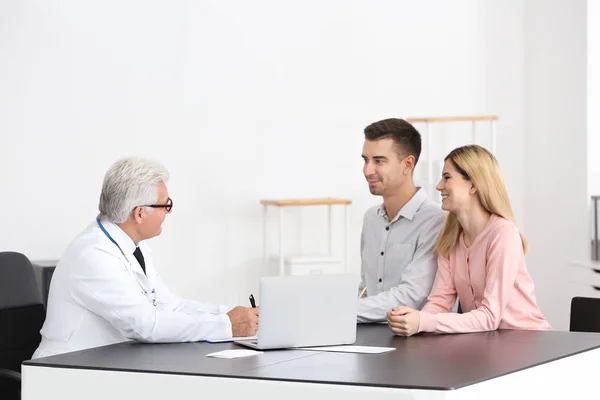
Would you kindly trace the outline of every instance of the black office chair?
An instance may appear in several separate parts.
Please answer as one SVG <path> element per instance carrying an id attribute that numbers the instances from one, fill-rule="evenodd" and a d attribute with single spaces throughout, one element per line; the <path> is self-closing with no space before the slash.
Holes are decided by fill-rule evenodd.
<path id="1" fill-rule="evenodd" d="M 600 333 L 600 298 L 574 297 L 571 302 L 570 326 L 569 330 L 573 332 L 595 332 Z"/>
<path id="2" fill-rule="evenodd" d="M 40 330 L 45 319 L 45 310 L 31 263 L 27 257 L 22 254 L 14 252 L 0 252 L 0 399 L 19 399 L 21 387 L 21 362 L 30 359 L 39 344 L 41 339 Z"/>

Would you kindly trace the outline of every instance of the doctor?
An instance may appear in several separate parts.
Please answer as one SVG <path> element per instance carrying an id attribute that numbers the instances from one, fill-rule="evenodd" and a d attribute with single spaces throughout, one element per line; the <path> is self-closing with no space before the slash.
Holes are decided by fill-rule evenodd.
<path id="1" fill-rule="evenodd" d="M 37 358 L 125 341 L 131 339 L 143 342 L 189 342 L 215 338 L 255 335 L 258 327 L 258 311 L 254 308 L 217 306 L 179 298 L 170 292 L 158 274 L 153 264 L 150 250 L 143 241 L 159 235 L 164 218 L 172 211 L 173 202 L 169 197 L 166 184 L 169 177 L 168 171 L 161 165 L 152 161 L 135 158 L 125 158 L 114 163 L 105 175 L 99 205 L 99 216 L 70 245 L 58 263 L 51 282 L 46 320 L 41 331 L 42 341 L 32 358 Z"/>

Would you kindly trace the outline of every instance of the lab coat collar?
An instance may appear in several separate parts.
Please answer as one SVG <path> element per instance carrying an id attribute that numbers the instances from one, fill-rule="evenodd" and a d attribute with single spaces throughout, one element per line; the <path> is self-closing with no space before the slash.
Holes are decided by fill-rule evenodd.
<path id="1" fill-rule="evenodd" d="M 109 222 L 102 221 L 105 228 L 111 236 L 118 244 L 123 251 L 127 256 L 132 255 L 136 248 L 136 246 L 132 239 L 116 224 Z M 132 258 L 135 259 L 135 257 Z"/>
<path id="2" fill-rule="evenodd" d="M 139 263 L 133 254 L 136 248 L 136 246 L 132 239 L 116 224 L 109 221 L 103 220 L 102 223 L 104 227 L 110 235 L 117 243 L 122 250 L 130 264 L 133 272 L 138 274 L 145 278 L 146 277 Z M 139 247 L 143 254 L 145 255 L 149 253 L 148 247 L 140 243 Z M 148 272 L 148 262 L 146 262 L 146 272 Z"/>

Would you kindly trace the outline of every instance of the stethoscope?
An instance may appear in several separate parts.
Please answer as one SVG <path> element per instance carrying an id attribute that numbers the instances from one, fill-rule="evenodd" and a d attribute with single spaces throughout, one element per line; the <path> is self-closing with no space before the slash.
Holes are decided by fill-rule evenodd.
<path id="1" fill-rule="evenodd" d="M 107 238 L 114 244 L 115 244 L 129 265 L 130 268 L 127 269 L 130 275 L 134 278 L 141 290 L 143 295 L 147 297 L 148 293 L 146 289 L 142 286 L 138 279 L 134 275 L 131 269 L 131 263 L 121 248 L 118 244 L 107 231 L 97 216 L 96 221 L 98 225 Z M 152 303 L 155 307 L 157 305 L 156 296 L 156 292 L 154 288 L 153 288 L 151 293 L 153 297 Z"/>

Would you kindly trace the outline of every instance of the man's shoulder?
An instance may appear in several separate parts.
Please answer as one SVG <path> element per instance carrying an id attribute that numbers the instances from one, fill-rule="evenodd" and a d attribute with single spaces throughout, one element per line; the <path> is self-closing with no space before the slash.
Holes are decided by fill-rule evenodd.
<path id="1" fill-rule="evenodd" d="M 69 247 L 69 249 L 77 250 L 79 248 L 86 248 L 92 245 L 96 244 L 100 245 L 104 245 L 102 238 L 104 234 L 97 224 L 93 223 L 95 224 L 90 224 L 74 238 Z M 113 243 L 107 240 L 106 243 Z"/>
<path id="2" fill-rule="evenodd" d="M 431 200 L 427 199 L 427 200 L 423 202 L 417 211 L 417 215 L 424 219 L 430 220 L 431 219 L 435 220 L 440 219 L 444 219 L 447 214 L 444 210 L 441 209 L 441 205 Z"/>
<path id="3" fill-rule="evenodd" d="M 379 214 L 379 210 L 383 206 L 379 204 L 380 205 L 374 205 L 369 207 L 365 212 L 363 218 L 363 225 L 371 223 L 378 221 L 381 217 Z"/>
<path id="4" fill-rule="evenodd" d="M 113 259 L 118 260 L 117 249 L 116 245 L 108 240 L 103 240 L 104 236 L 103 232 L 96 226 L 90 224 L 85 230 L 79 233 L 69 245 L 58 262 L 57 267 L 66 266 L 80 268 L 88 267 L 94 265 L 96 261 L 103 259 Z"/>
<path id="5" fill-rule="evenodd" d="M 370 206 L 365 213 L 365 217 L 370 216 L 378 216 L 379 210 L 381 208 L 381 204 L 377 204 L 377 205 Z"/>
<path id="6" fill-rule="evenodd" d="M 419 232 L 422 234 L 428 235 L 432 233 L 436 235 L 440 233 L 445 223 L 447 213 L 441 209 L 441 205 L 429 200 L 424 202 L 416 214 L 414 221 L 417 222 Z"/>

